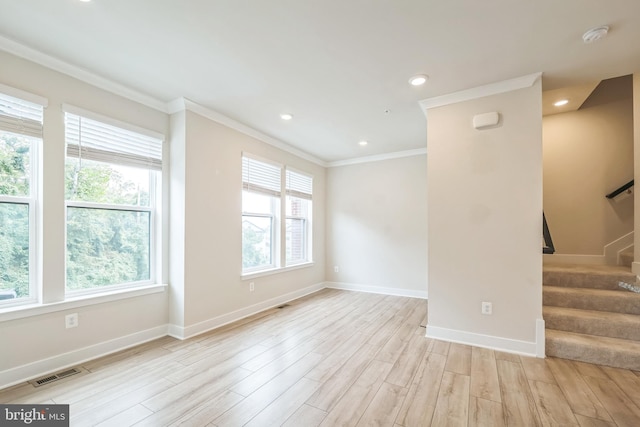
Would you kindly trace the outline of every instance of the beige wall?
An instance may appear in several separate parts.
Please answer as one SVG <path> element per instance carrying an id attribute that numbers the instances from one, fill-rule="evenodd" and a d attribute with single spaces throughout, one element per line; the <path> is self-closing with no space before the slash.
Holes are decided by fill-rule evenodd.
<path id="1" fill-rule="evenodd" d="M 425 154 L 403 158 L 329 168 L 327 178 L 327 250 L 328 256 L 326 274 L 327 280 L 335 286 L 421 297 L 427 297 L 427 238 L 426 225 L 427 203 L 427 159 Z M 338 274 L 333 270 L 336 265 L 340 268 Z"/>
<path id="2" fill-rule="evenodd" d="M 588 255 L 602 255 L 605 246 L 633 230 L 633 198 L 629 197 L 616 201 L 605 199 L 605 195 L 633 178 L 633 127 L 632 98 L 630 92 L 628 98 L 567 113 L 545 116 L 543 121 L 544 209 L 557 254 Z"/>
<path id="3" fill-rule="evenodd" d="M 184 179 L 184 214 L 171 217 L 172 236 L 184 234 L 184 247 L 171 248 L 171 270 L 185 271 L 182 278 L 172 276 L 172 294 L 183 295 L 183 301 L 175 306 L 172 300 L 172 319 L 184 319 L 184 324 L 178 323 L 177 335 L 190 335 L 225 322 L 229 313 L 247 313 L 262 309 L 263 305 L 284 295 L 298 296 L 314 287 L 323 286 L 325 265 L 325 168 L 273 147 L 191 111 L 186 111 L 183 115 L 186 132 L 183 147 L 173 148 L 184 151 L 177 163 L 184 161 L 184 166 L 174 165 L 176 158 L 172 158 L 172 179 Z M 290 166 L 313 175 L 313 266 L 245 280 L 241 279 L 241 157 L 243 151 Z M 255 292 L 249 292 L 249 281 L 255 282 Z"/>
<path id="4" fill-rule="evenodd" d="M 17 316 L 4 312 L 0 317 L 0 387 L 78 363 L 85 360 L 173 332 L 178 336 L 192 335 L 228 322 L 323 286 L 325 267 L 324 225 L 325 211 L 325 169 L 190 111 L 182 111 L 169 115 L 22 59 L 0 52 L 0 83 L 47 98 L 42 159 L 44 167 L 41 228 L 44 236 L 40 245 L 45 306 Z M 162 283 L 170 283 L 169 291 L 158 288 L 155 293 L 128 295 L 116 300 L 64 301 L 65 266 L 64 143 L 63 102 L 167 135 L 171 143 L 165 144 L 165 154 L 171 163 L 164 173 L 164 259 Z M 241 279 L 241 152 L 245 151 L 292 166 L 314 175 L 313 224 L 313 244 L 314 266 L 251 279 L 255 284 L 255 292 L 249 292 L 249 281 Z M 79 327 L 64 329 L 65 314 L 79 313 Z"/>
<path id="5" fill-rule="evenodd" d="M 163 292 L 92 305 L 78 303 L 71 305 L 64 302 L 65 274 L 65 215 L 64 174 L 65 152 L 63 102 L 164 134 L 168 128 L 168 116 L 163 113 L 9 54 L 0 51 L 0 83 L 47 98 L 49 106 L 45 109 L 44 140 L 41 160 L 44 166 L 41 185 L 44 195 L 41 199 L 42 213 L 39 226 L 43 235 L 39 248 L 42 271 L 41 278 L 44 285 L 43 297 L 51 312 L 10 320 L 0 314 L 0 386 L 19 375 L 74 362 L 73 357 L 90 357 L 97 352 L 108 351 L 110 342 L 116 342 L 115 346 L 130 345 L 141 340 L 163 335 L 167 321 L 167 293 Z M 65 314 L 79 313 L 79 327 L 71 329 L 64 329 Z M 30 369 L 15 371 L 21 365 Z"/>
<path id="6" fill-rule="evenodd" d="M 544 345 L 544 332 L 542 327 L 542 256 L 541 252 L 542 196 L 541 83 L 538 78 L 532 87 L 432 108 L 427 111 L 428 143 L 428 263 L 429 303 L 427 335 L 445 339 L 540 356 Z M 501 113 L 501 122 L 496 128 L 477 130 L 471 126 L 474 115 L 493 111 Z M 493 315 L 481 315 L 482 301 L 493 303 Z"/>

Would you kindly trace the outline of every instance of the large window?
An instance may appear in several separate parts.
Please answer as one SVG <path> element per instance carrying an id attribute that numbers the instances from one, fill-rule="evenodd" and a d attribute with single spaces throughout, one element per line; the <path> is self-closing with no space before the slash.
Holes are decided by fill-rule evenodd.
<path id="1" fill-rule="evenodd" d="M 149 131 L 139 131 L 110 124 L 75 113 L 76 109 L 67 106 L 65 117 L 67 152 L 65 183 L 67 213 L 66 234 L 66 292 L 75 294 L 151 283 L 155 281 L 157 238 L 156 228 L 160 204 L 160 189 L 162 162 L 162 138 Z"/>
<path id="2" fill-rule="evenodd" d="M 280 267 L 306 263 L 311 261 L 311 230 L 312 194 L 312 177 L 287 168 L 283 175 L 284 166 L 255 158 L 244 154 L 242 160 L 243 191 L 242 202 L 242 265 L 243 273 L 248 274 Z M 285 203 L 282 207 L 281 197 L 286 196 Z M 280 244 L 283 238 L 286 243 Z"/>
<path id="3" fill-rule="evenodd" d="M 42 137 L 43 109 L 40 105 L 0 93 L 0 305 L 22 303 L 35 301 L 37 296 L 35 290 L 35 247 L 37 182 L 36 175 L 38 162 L 36 157 Z"/>
<path id="4" fill-rule="evenodd" d="M 280 265 L 278 254 L 278 242 L 280 215 L 281 178 L 281 166 L 257 160 L 243 155 L 242 164 L 243 186 L 242 209 L 242 258 L 243 272 L 249 272 L 275 268 Z"/>

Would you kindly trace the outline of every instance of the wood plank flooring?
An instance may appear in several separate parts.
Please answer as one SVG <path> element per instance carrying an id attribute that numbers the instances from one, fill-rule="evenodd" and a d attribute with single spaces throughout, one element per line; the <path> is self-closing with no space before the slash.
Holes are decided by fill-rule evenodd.
<path id="1" fill-rule="evenodd" d="M 278 309 L 269 310 L 183 342 L 167 337 L 83 364 L 83 373 L 37 388 L 25 383 L 0 391 L 0 403 L 69 403 L 72 426 L 282 426 L 301 427 L 324 426 L 593 426 L 640 426 L 640 373 L 554 358 L 538 359 L 424 338 L 425 300 L 334 290 L 324 290 Z"/>

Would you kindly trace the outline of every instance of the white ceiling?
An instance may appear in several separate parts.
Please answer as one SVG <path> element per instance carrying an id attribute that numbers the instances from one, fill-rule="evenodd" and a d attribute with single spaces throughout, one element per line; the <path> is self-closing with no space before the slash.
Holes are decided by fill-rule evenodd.
<path id="1" fill-rule="evenodd" d="M 77 0 L 0 0 L 0 49 L 16 42 L 167 103 L 182 96 L 245 124 L 327 162 L 422 148 L 426 147 L 426 121 L 417 101 L 542 70 L 544 89 L 558 89 L 640 71 L 640 0 L 440 0 L 94 0 L 86 4 Z M 587 46 L 580 37 L 587 29 L 601 25 L 610 25 L 609 37 Z M 429 83 L 420 89 L 407 85 L 408 78 L 417 72 L 430 75 Z M 281 112 L 291 112 L 295 118 L 287 123 L 278 118 Z M 370 142 L 365 148 L 357 144 L 363 138 Z"/>

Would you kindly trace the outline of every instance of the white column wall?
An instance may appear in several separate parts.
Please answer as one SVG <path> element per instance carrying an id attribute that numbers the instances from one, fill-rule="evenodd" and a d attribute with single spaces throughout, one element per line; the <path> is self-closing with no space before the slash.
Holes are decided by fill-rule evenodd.
<path id="1" fill-rule="evenodd" d="M 427 336 L 526 354 L 544 355 L 544 331 L 542 317 L 542 162 L 541 85 L 539 77 L 532 86 L 484 96 L 482 88 L 474 92 L 475 97 L 427 109 L 428 133 L 428 257 L 429 307 Z M 500 115 L 500 123 L 493 128 L 477 130 L 472 127 L 474 115 L 497 111 Z M 492 302 L 493 315 L 481 315 L 481 302 Z"/>

